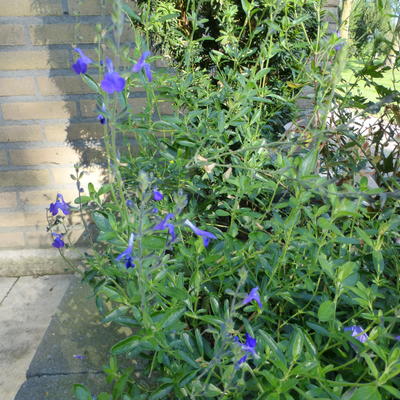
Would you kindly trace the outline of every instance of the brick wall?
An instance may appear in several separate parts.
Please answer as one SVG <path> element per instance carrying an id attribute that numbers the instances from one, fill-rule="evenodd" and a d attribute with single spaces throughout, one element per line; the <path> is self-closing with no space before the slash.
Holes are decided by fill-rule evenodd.
<path id="1" fill-rule="evenodd" d="M 0 0 L 0 275 L 23 273 L 61 271 L 55 264 L 57 254 L 51 246 L 51 239 L 46 231 L 45 209 L 55 198 L 57 192 L 61 192 L 67 201 L 72 201 L 76 195 L 75 186 L 69 175 L 74 172 L 73 164 L 78 161 L 89 160 L 101 152 L 101 148 L 92 146 L 102 135 L 102 128 L 96 120 L 95 97 L 70 68 L 73 58 L 73 45 L 79 45 L 91 58 L 96 58 L 95 50 L 96 24 L 107 24 L 109 20 L 108 0 Z M 84 185 L 90 181 L 99 184 L 103 180 L 101 167 L 92 166 L 83 180 Z M 140 110 L 144 104 L 144 91 L 134 91 L 130 101 L 133 109 Z M 332 17 L 336 12 L 338 0 L 328 0 L 332 31 L 334 27 Z M 168 112 L 166 104 L 161 104 L 162 112 Z M 78 228 L 74 237 L 78 238 L 81 232 Z M 42 268 L 37 267 L 39 262 L 46 266 Z M 41 249 L 36 255 L 31 251 Z M 51 253 L 56 258 L 48 258 Z M 129 41 L 129 33 L 125 38 Z"/>
<path id="2" fill-rule="evenodd" d="M 55 198 L 57 192 L 63 193 L 66 200 L 71 202 L 76 196 L 76 189 L 69 175 L 74 172 L 73 164 L 83 159 L 87 161 L 95 154 L 100 154 L 101 148 L 92 145 L 102 136 L 102 127 L 96 120 L 94 96 L 70 68 L 73 58 L 73 45 L 79 45 L 87 54 L 95 59 L 96 24 L 109 24 L 109 1 L 101 0 L 0 0 L 0 249 L 51 249 L 51 239 L 45 229 L 46 224 L 45 209 Z M 85 185 L 89 181 L 99 184 L 103 174 L 100 167 L 91 166 L 83 180 Z M 136 106 L 144 104 L 143 93 L 138 92 L 132 101 Z"/>

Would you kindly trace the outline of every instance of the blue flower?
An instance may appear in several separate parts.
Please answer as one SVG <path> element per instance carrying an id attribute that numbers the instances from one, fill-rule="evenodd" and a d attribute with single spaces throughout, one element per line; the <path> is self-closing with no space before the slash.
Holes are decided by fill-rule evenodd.
<path id="1" fill-rule="evenodd" d="M 155 207 L 150 211 L 153 213 L 158 213 L 158 211 L 159 211 L 157 207 Z"/>
<path id="2" fill-rule="evenodd" d="M 107 121 L 104 115 L 103 114 L 100 114 L 96 117 L 103 126 L 106 122 Z M 104 114 L 106 112 L 106 108 L 104 102 L 101 109 L 101 110 Z"/>
<path id="3" fill-rule="evenodd" d="M 368 340 L 368 336 L 367 334 L 361 326 L 351 326 L 349 327 L 345 327 L 344 329 L 345 333 L 346 331 L 350 331 L 351 332 L 351 336 L 358 340 L 359 342 L 364 343 Z"/>
<path id="4" fill-rule="evenodd" d="M 162 193 L 155 189 L 153 191 L 153 200 L 158 201 L 162 200 L 163 198 L 164 197 Z"/>
<path id="5" fill-rule="evenodd" d="M 234 337 L 234 341 L 239 344 L 242 349 L 245 353 L 243 357 L 239 359 L 238 363 L 237 361 L 237 366 L 239 366 L 244 362 L 246 361 L 249 355 L 250 355 L 256 356 L 256 352 L 255 350 L 257 342 L 255 338 L 251 337 L 248 333 L 245 334 L 246 340 L 244 344 L 240 342 L 239 338 L 236 336 Z"/>
<path id="6" fill-rule="evenodd" d="M 148 51 L 144 51 L 141 56 L 137 62 L 132 68 L 132 72 L 140 72 L 143 68 L 144 70 L 147 78 L 150 83 L 153 79 L 151 69 L 149 64 L 145 62 L 146 58 L 152 54 Z"/>
<path id="7" fill-rule="evenodd" d="M 398 341 L 400 341 L 400 335 L 396 336 L 393 338 Z"/>
<path id="8" fill-rule="evenodd" d="M 101 88 L 106 92 L 110 94 L 117 92 L 122 92 L 125 86 L 125 79 L 118 74 L 114 69 L 113 64 L 111 59 L 107 58 L 106 63 L 108 71 L 105 75 L 101 83 Z"/>
<path id="9" fill-rule="evenodd" d="M 119 261 L 123 259 L 125 260 L 125 265 L 127 269 L 129 268 L 133 268 L 136 266 L 133 262 L 133 258 L 132 254 L 133 250 L 134 234 L 132 233 L 131 233 L 128 244 L 128 246 L 121 254 L 117 256 L 115 260 Z"/>
<path id="10" fill-rule="evenodd" d="M 82 360 L 86 358 L 85 356 L 81 355 L 77 354 L 79 355 L 73 355 L 73 358 Z"/>
<path id="11" fill-rule="evenodd" d="M 340 41 L 334 46 L 335 51 L 338 51 L 342 49 L 345 43 L 344 41 Z M 337 39 L 339 39 L 340 40 L 341 36 L 339 31 L 337 31 L 336 34 Z"/>
<path id="12" fill-rule="evenodd" d="M 82 74 L 86 73 L 88 66 L 88 64 L 93 63 L 93 62 L 90 58 L 85 55 L 81 49 L 77 48 L 73 49 L 80 54 L 80 56 L 72 66 L 72 68 L 76 74 Z"/>
<path id="13" fill-rule="evenodd" d="M 169 233 L 171 237 L 171 242 L 172 242 L 176 239 L 175 228 L 173 224 L 167 222 L 171 219 L 174 218 L 174 214 L 170 213 L 168 213 L 164 219 L 165 220 L 163 220 L 153 227 L 153 230 L 163 230 L 168 229 Z"/>
<path id="14" fill-rule="evenodd" d="M 254 300 L 257 302 L 261 310 L 262 306 L 262 305 L 260 297 L 258 293 L 259 288 L 257 287 L 256 287 L 252 289 L 251 290 L 249 294 L 243 301 L 243 305 L 244 305 Z"/>
<path id="15" fill-rule="evenodd" d="M 64 214 L 65 215 L 70 214 L 69 208 L 68 204 L 64 201 L 64 199 L 62 195 L 58 193 L 57 196 L 56 201 L 55 203 L 51 203 L 49 208 L 51 213 L 53 216 L 57 215 L 58 211 L 61 210 Z"/>
<path id="16" fill-rule="evenodd" d="M 56 233 L 52 233 L 52 236 L 54 236 L 54 239 L 52 243 L 52 246 L 56 248 L 61 248 L 65 246 L 65 244 L 62 237 L 64 236 L 61 234 Z"/>
<path id="17" fill-rule="evenodd" d="M 129 207 L 133 207 L 134 204 L 132 200 L 128 199 L 127 201 L 126 199 L 126 205 Z"/>
<path id="18" fill-rule="evenodd" d="M 209 232 L 202 230 L 198 228 L 191 222 L 187 219 L 186 219 L 184 223 L 185 225 L 189 226 L 194 233 L 202 238 L 204 246 L 207 247 L 211 239 L 217 239 L 215 235 Z"/>

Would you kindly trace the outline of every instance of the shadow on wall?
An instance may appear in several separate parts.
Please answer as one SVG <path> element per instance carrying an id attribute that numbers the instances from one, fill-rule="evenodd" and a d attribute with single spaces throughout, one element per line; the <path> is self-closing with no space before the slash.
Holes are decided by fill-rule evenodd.
<path id="1" fill-rule="evenodd" d="M 77 189 L 70 175 L 75 173 L 74 164 L 79 163 L 85 172 L 81 186 L 87 191 L 87 185 L 90 181 L 98 188 L 106 181 L 106 163 L 103 140 L 104 128 L 97 118 L 101 102 L 95 92 L 84 83 L 81 76 L 75 74 L 71 67 L 78 55 L 73 49 L 78 46 L 96 63 L 100 62 L 99 52 L 104 53 L 104 45 L 98 45 L 100 35 L 103 44 L 111 23 L 109 1 L 103 0 L 68 0 L 68 8 L 63 0 L 54 0 L 46 6 L 42 0 L 36 0 L 33 4 L 35 14 L 38 16 L 29 28 L 29 33 L 34 50 L 40 49 L 40 74 L 36 77 L 37 99 L 32 105 L 27 118 L 38 120 L 44 132 L 44 140 L 41 148 L 25 149 L 18 155 L 25 165 L 47 165 L 53 178 L 54 188 L 45 192 L 49 202 L 54 201 L 56 192 L 62 192 L 67 202 L 72 202 L 77 196 Z M 74 229 L 69 235 L 71 242 L 78 246 L 84 246 L 87 241 L 82 225 L 77 225 L 79 218 L 71 217 L 69 222 Z M 144 92 L 136 92 L 131 95 L 130 104 L 136 108 L 145 104 Z M 96 68 L 89 68 L 88 73 L 98 82 L 102 81 Z M 133 35 L 127 30 L 123 38 L 126 47 L 134 47 L 129 40 Z M 42 248 L 49 246 L 48 234 L 40 244 Z M 128 140 L 134 148 L 134 138 Z"/>

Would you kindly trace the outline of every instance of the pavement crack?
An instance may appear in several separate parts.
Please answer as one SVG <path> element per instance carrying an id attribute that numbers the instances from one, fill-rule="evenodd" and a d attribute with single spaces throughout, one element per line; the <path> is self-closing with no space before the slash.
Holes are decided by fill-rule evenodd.
<path id="1" fill-rule="evenodd" d="M 19 281 L 20 277 L 17 277 L 16 279 L 10 287 L 9 289 L 3 298 L 1 299 L 0 304 L 1 306 L 5 300 L 8 296 L 9 294 L 12 290 L 18 281 Z"/>
<path id="2" fill-rule="evenodd" d="M 91 374 L 96 375 L 104 374 L 104 372 L 102 371 L 77 371 L 75 372 L 51 372 L 43 373 L 31 374 L 27 375 L 27 380 L 34 378 L 50 377 L 55 376 L 62 376 L 83 375 L 87 375 Z"/>

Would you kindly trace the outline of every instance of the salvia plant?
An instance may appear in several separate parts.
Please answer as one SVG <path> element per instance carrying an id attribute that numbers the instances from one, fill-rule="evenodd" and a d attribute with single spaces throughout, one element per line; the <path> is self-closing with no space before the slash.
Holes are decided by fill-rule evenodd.
<path id="1" fill-rule="evenodd" d="M 91 217 L 96 230 L 88 226 L 90 245 L 85 257 L 84 280 L 92 286 L 103 322 L 121 325 L 130 332 L 124 340 L 110 344 L 110 362 L 104 369 L 111 391 L 101 393 L 76 384 L 73 391 L 78 400 L 183 399 L 350 399 L 400 399 L 399 206 L 396 195 L 397 176 L 383 177 L 385 184 L 371 189 L 366 178 L 339 180 L 339 174 L 353 176 L 359 169 L 336 164 L 335 173 L 325 149 L 338 143 L 330 140 L 343 132 L 328 122 L 328 113 L 333 101 L 343 101 L 335 93 L 347 46 L 337 34 L 327 34 L 319 1 L 247 2 L 217 2 L 140 2 L 138 11 L 117 0 L 113 2 L 112 26 L 104 31 L 101 38 L 113 55 L 93 61 L 79 47 L 72 68 L 98 94 L 98 124 L 103 127 L 108 179 L 100 188 L 81 186 L 82 173 L 77 165 L 74 178 L 79 194 L 73 205 L 59 193 L 47 212 L 52 245 L 62 253 L 69 245 L 66 218 L 71 212 Z M 296 124 L 293 133 L 284 133 L 283 125 L 298 115 L 295 102 L 306 85 L 313 87 L 314 104 L 305 124 Z M 156 42 L 174 32 L 177 41 L 166 41 L 164 50 L 177 55 L 173 72 L 155 66 L 160 57 L 149 51 L 149 38 Z M 129 95 L 142 86 L 148 99 L 144 112 L 129 109 Z M 125 17 L 138 29 L 131 35 L 136 44 L 134 50 L 120 42 Z M 172 115 L 164 115 L 162 111 L 165 102 L 173 103 Z M 135 135 L 137 154 L 130 151 L 132 131 Z M 208 6 L 216 6 L 214 20 Z M 98 76 L 90 71 L 97 66 Z M 118 144 L 122 135 L 125 145 Z"/>

